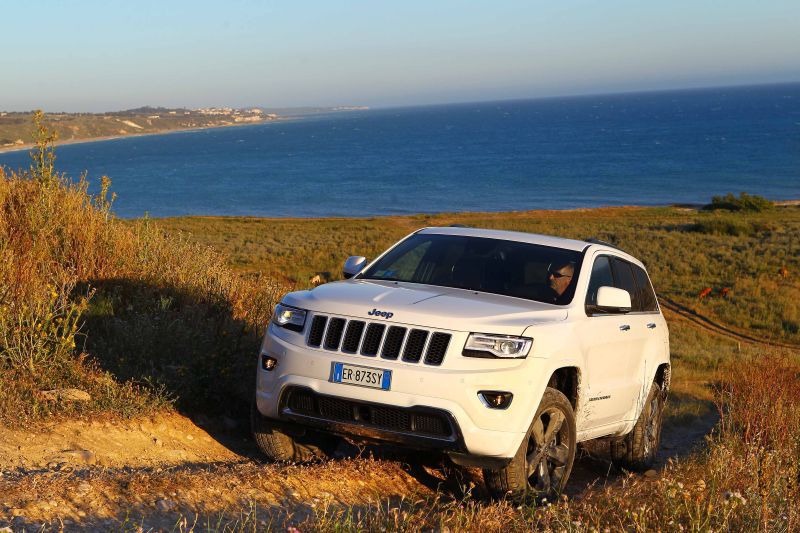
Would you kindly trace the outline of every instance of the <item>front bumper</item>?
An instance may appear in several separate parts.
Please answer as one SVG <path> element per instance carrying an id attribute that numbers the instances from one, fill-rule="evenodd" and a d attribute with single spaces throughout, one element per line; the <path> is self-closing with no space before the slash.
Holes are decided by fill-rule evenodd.
<path id="1" fill-rule="evenodd" d="M 483 458 L 482 464 L 500 464 L 514 456 L 525 434 L 544 388 L 533 378 L 544 373 L 544 361 L 532 358 L 521 360 L 493 360 L 464 358 L 458 353 L 449 353 L 442 366 L 434 367 L 392 360 L 326 351 L 300 346 L 283 338 L 295 334 L 270 325 L 262 347 L 262 352 L 278 360 L 276 368 L 270 372 L 258 367 L 256 405 L 263 416 L 279 420 L 289 421 L 338 433 L 397 443 L 413 448 L 438 448 L 452 453 L 457 462 L 467 463 L 473 458 Z M 451 435 L 439 437 L 348 421 L 310 416 L 288 407 L 286 392 L 302 388 L 320 396 L 345 399 L 366 404 L 406 410 L 410 412 L 430 410 L 444 414 L 453 425 Z M 392 389 L 387 391 L 331 382 L 331 364 L 336 361 L 392 370 Z M 486 407 L 478 398 L 478 390 L 499 390 L 513 392 L 514 400 L 508 409 L 496 410 Z M 464 343 L 452 342 L 453 352 L 459 352 Z"/>

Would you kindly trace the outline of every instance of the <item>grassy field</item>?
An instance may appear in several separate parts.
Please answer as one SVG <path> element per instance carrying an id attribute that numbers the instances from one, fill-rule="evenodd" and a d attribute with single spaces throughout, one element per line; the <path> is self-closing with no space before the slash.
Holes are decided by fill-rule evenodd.
<path id="1" fill-rule="evenodd" d="M 584 238 L 591 236 L 615 242 L 645 261 L 659 294 L 716 320 L 763 338 L 798 344 L 800 208 L 780 207 L 757 213 L 721 213 L 679 208 L 627 208 L 550 212 L 427 215 L 366 219 L 293 220 L 206 218 L 118 221 L 111 213 L 108 189 L 91 198 L 83 180 L 70 181 L 54 169 L 48 130 L 39 129 L 40 147 L 32 169 L 23 173 L 0 171 L 0 425 L 26 429 L 67 419 L 130 418 L 176 408 L 185 413 L 245 415 L 252 390 L 253 361 L 272 308 L 285 290 L 306 287 L 311 276 L 326 271 L 335 280 L 346 255 L 373 256 L 407 233 L 421 227 L 456 223 Z M 800 367 L 796 350 L 767 348 L 714 335 L 690 322 L 669 315 L 674 374 L 666 424 L 681 428 L 715 410 L 722 418 L 704 450 L 667 464 L 655 482 L 633 476 L 602 488 L 587 489 L 580 500 L 516 506 L 442 494 L 432 499 L 376 502 L 357 506 L 318 507 L 287 524 L 306 530 L 491 530 L 540 528 L 563 531 L 643 530 L 798 530 L 798 474 L 800 451 Z M 89 391 L 92 401 L 80 403 L 47 400 L 42 390 L 68 387 Z M 237 519 L 221 517 L 215 529 L 250 530 L 260 524 L 245 506 Z M 706 287 L 713 289 L 709 297 L 698 296 Z"/>
<path id="2" fill-rule="evenodd" d="M 286 280 L 299 288 L 307 288 L 311 277 L 318 273 L 329 273 L 332 279 L 340 279 L 343 260 L 351 254 L 373 258 L 391 244 L 410 232 L 423 227 L 455 224 L 541 233 L 581 239 L 595 237 L 617 244 L 642 260 L 648 268 L 658 294 L 727 324 L 756 332 L 760 336 L 800 344 L 800 206 L 787 206 L 756 213 L 712 212 L 686 208 L 615 208 L 567 211 L 542 211 L 503 213 L 472 213 L 350 219 L 280 219 L 191 217 L 155 220 L 155 224 L 172 233 L 180 232 L 195 241 L 211 246 L 226 255 L 231 266 L 241 272 L 260 272 L 274 278 Z M 706 298 L 697 297 L 706 288 L 713 289 Z M 727 288 L 727 295 L 723 297 L 720 292 Z"/>

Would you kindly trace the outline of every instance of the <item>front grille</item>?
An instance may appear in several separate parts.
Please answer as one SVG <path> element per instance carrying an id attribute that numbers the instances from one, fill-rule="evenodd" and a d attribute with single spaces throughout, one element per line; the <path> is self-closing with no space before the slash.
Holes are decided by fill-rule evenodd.
<path id="1" fill-rule="evenodd" d="M 431 365 L 440 365 L 443 360 L 450 341 L 451 335 L 438 332 L 434 332 L 427 349 L 425 357 L 425 363 Z"/>
<path id="2" fill-rule="evenodd" d="M 347 326 L 347 328 L 342 345 L 342 351 L 353 353 L 357 352 L 365 326 L 365 322 L 361 321 L 350 321 Z"/>
<path id="3" fill-rule="evenodd" d="M 325 348 L 329 350 L 338 350 L 346 321 L 341 318 L 332 318 L 329 322 L 327 333 L 325 337 Z"/>
<path id="4" fill-rule="evenodd" d="M 308 346 L 320 347 L 327 322 L 327 317 L 318 315 L 313 318 L 308 339 Z"/>
<path id="5" fill-rule="evenodd" d="M 383 336 L 385 328 L 386 326 L 382 324 L 373 323 L 368 326 L 361 351 L 361 355 L 372 356 L 377 355 L 381 340 Z"/>
<path id="6" fill-rule="evenodd" d="M 407 330 L 406 328 L 395 326 L 391 326 L 386 336 L 381 357 L 388 359 L 397 359 L 399 355 Z"/>
<path id="7" fill-rule="evenodd" d="M 284 405 L 290 409 L 292 414 L 303 415 L 334 422 L 353 423 L 372 428 L 446 439 L 454 438 L 454 430 L 445 413 L 434 409 L 404 408 L 366 403 L 347 399 L 320 395 L 308 389 L 292 387 L 286 393 Z"/>
<path id="8" fill-rule="evenodd" d="M 451 333 L 406 328 L 399 326 L 391 326 L 378 322 L 368 322 L 321 315 L 315 315 L 312 320 L 306 344 L 310 347 L 353 354 L 359 353 L 364 356 L 374 357 L 380 354 L 383 359 L 396 360 L 401 357 L 402 361 L 410 363 L 418 363 L 422 361 L 425 365 L 437 366 L 442 364 L 451 339 Z"/>
<path id="9" fill-rule="evenodd" d="M 428 332 L 424 330 L 415 329 L 410 332 L 403 354 L 403 360 L 410 362 L 419 362 L 421 357 L 424 346 L 428 336 Z"/>

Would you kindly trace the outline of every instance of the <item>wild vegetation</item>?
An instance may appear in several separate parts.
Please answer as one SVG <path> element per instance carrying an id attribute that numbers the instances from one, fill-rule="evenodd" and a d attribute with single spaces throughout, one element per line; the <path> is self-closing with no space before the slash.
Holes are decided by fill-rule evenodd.
<path id="1" fill-rule="evenodd" d="M 99 196 L 88 195 L 86 177 L 73 181 L 55 171 L 54 134 L 37 118 L 37 147 L 32 153 L 32 165 L 25 171 L 0 170 L 0 368 L 0 421 L 7 424 L 24 424 L 58 414 L 64 416 L 100 412 L 130 416 L 156 409 L 174 401 L 183 406 L 189 397 L 197 405 L 220 405 L 215 390 L 226 399 L 232 392 L 245 399 L 252 369 L 251 359 L 280 288 L 268 280 L 245 279 L 230 272 L 223 257 L 205 246 L 169 236 L 147 220 L 123 225 L 111 215 L 110 181 L 104 176 Z M 75 387 L 89 392 L 93 399 L 89 403 L 59 402 L 45 399 L 42 390 Z M 211 379 L 223 387 L 208 387 Z"/>
<path id="2" fill-rule="evenodd" d="M 188 413 L 246 413 L 259 340 L 275 303 L 288 286 L 307 287 L 312 276 L 326 272 L 336 280 L 344 257 L 357 254 L 373 257 L 396 239 L 419 227 L 454 223 L 610 240 L 645 260 L 659 294 L 701 314 L 761 337 L 797 344 L 800 297 L 798 284 L 800 209 L 785 206 L 758 212 L 711 212 L 674 208 L 626 208 L 560 212 L 450 214 L 370 219 L 286 220 L 197 218 L 125 221 L 115 220 L 109 181 L 105 178 L 99 196 L 90 196 L 86 177 L 73 180 L 56 172 L 52 134 L 37 116 L 37 144 L 28 170 L 0 170 L 0 425 L 20 428 L 67 418 L 134 417 L 176 408 Z M 316 503 L 298 515 L 277 513 L 273 507 L 258 506 L 264 476 L 254 473 L 233 506 L 214 515 L 212 502 L 188 502 L 186 508 L 165 510 L 177 530 L 250 530 L 276 526 L 325 531 L 388 529 L 392 531 L 538 529 L 565 531 L 642 530 L 798 531 L 800 523 L 796 502 L 800 500 L 800 362 L 794 349 L 769 348 L 719 337 L 669 315 L 674 374 L 666 421 L 668 428 L 682 428 L 716 413 L 720 420 L 702 450 L 669 462 L 655 477 L 624 474 L 606 485 L 582 489 L 575 498 L 549 502 L 486 502 L 474 473 L 465 472 L 461 489 L 351 504 Z M 216 475 L 210 467 L 195 476 L 191 471 L 138 472 L 129 485 L 124 473 L 104 472 L 91 475 L 118 483 L 123 494 L 155 485 L 159 491 L 198 490 L 223 482 L 234 492 L 242 479 Z M 24 492 L 42 490 L 36 478 L 0 480 L 5 502 Z M 92 395 L 88 403 L 51 400 L 42 391 L 75 387 Z M 119 515 L 114 529 L 138 530 L 151 519 L 146 515 Z M 309 467 L 336 477 L 351 475 L 335 465 Z M 264 470 L 278 476 L 293 475 L 291 470 Z M 366 475 L 358 460 L 352 476 Z M 745 231 L 727 231 L 727 223 Z"/>
<path id="3" fill-rule="evenodd" d="M 733 193 L 729 193 L 723 196 L 713 196 L 711 203 L 703 207 L 707 210 L 717 210 L 761 212 L 772 208 L 774 204 L 764 197 L 756 195 L 751 195 L 745 192 L 741 192 L 737 198 Z"/>

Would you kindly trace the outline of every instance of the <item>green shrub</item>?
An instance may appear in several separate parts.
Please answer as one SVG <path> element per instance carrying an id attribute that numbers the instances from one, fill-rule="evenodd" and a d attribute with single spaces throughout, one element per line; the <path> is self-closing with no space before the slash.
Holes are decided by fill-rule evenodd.
<path id="1" fill-rule="evenodd" d="M 751 195 L 742 191 L 738 197 L 731 193 L 721 196 L 713 196 L 711 203 L 703 207 L 707 210 L 719 210 L 753 212 L 761 212 L 770 209 L 774 206 L 773 202 L 761 196 L 755 195 Z"/>

